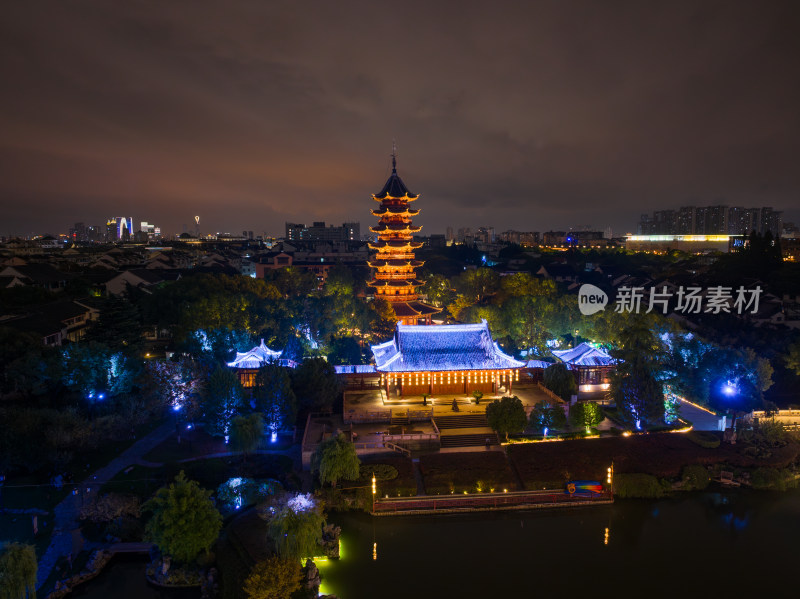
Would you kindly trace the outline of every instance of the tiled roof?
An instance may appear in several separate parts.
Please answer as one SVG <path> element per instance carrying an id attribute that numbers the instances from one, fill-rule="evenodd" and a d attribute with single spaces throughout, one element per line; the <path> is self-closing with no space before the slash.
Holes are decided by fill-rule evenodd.
<path id="1" fill-rule="evenodd" d="M 231 362 L 226 364 L 230 367 L 237 368 L 257 369 L 269 362 L 277 362 L 280 357 L 282 352 L 269 349 L 264 343 L 263 338 L 260 345 L 253 348 L 247 352 L 237 352 L 235 359 Z"/>
<path id="2" fill-rule="evenodd" d="M 387 197 L 400 198 L 406 196 L 410 198 L 416 198 L 418 196 L 410 192 L 398 175 L 396 169 L 393 168 L 392 173 L 382 189 L 379 193 L 373 196 L 377 199 L 383 199 Z"/>
<path id="3" fill-rule="evenodd" d="M 377 370 L 381 372 L 432 372 L 466 370 L 480 370 L 522 368 L 526 363 L 515 360 L 504 353 L 492 339 L 485 319 L 480 324 L 419 326 L 398 324 L 394 338 L 390 341 L 372 347 Z"/>
<path id="4" fill-rule="evenodd" d="M 353 374 L 376 373 L 376 368 L 372 365 L 340 365 L 334 367 L 336 374 Z"/>
<path id="5" fill-rule="evenodd" d="M 575 348 L 566 350 L 553 350 L 552 352 L 555 356 L 568 365 L 573 366 L 610 366 L 614 364 L 614 360 L 608 353 L 601 349 L 592 346 L 586 343 L 582 343 Z"/>

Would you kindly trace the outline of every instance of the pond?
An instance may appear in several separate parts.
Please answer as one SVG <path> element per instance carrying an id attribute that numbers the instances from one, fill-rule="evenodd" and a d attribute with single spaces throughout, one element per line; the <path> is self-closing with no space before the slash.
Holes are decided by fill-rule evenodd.
<path id="1" fill-rule="evenodd" d="M 781 494 L 745 492 L 706 493 L 659 501 L 618 500 L 614 505 L 572 509 L 437 516 L 371 517 L 364 514 L 337 514 L 329 519 L 342 527 L 342 560 L 319 564 L 324 578 L 322 592 L 334 593 L 341 599 L 443 598 L 557 596 L 572 594 L 623 597 L 680 597 L 759 596 L 797 596 L 797 543 L 800 536 L 800 490 Z"/>

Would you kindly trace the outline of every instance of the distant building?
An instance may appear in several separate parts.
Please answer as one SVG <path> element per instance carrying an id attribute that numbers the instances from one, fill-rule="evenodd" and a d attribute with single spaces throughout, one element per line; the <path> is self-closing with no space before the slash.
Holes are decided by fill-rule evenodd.
<path id="1" fill-rule="evenodd" d="M 736 206 L 717 205 L 715 206 L 685 206 L 675 210 L 661 210 L 641 216 L 637 229 L 637 235 L 649 236 L 660 235 L 746 235 L 754 231 L 762 234 L 771 231 L 773 235 L 779 235 L 781 231 L 781 212 L 768 207 L 756 208 L 747 208 Z"/>
<path id="2" fill-rule="evenodd" d="M 285 222 L 285 240 L 292 242 L 296 242 L 305 241 L 309 242 L 324 241 L 356 241 L 360 240 L 360 223 L 356 222 L 344 222 L 340 228 L 333 225 L 326 226 L 325 221 L 320 222 L 314 222 L 309 228 L 304 224 Z"/>

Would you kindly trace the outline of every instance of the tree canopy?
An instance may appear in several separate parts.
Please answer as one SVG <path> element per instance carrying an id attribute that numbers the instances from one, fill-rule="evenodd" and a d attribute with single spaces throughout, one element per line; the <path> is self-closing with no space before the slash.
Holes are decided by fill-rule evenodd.
<path id="1" fill-rule="evenodd" d="M 243 589 L 248 599 L 290 599 L 293 593 L 299 589 L 301 585 L 302 570 L 299 561 L 272 556 L 255 564 L 244 583 Z"/>
<path id="2" fill-rule="evenodd" d="M 187 563 L 194 559 L 201 551 L 208 551 L 218 536 L 222 525 L 222 517 L 210 498 L 212 492 L 200 487 L 198 483 L 187 479 L 182 470 L 176 477 L 174 482 L 158 490 L 152 499 L 143 505 L 143 511 L 153 513 L 145 528 L 145 536 L 157 546 L 162 553 L 172 556 L 178 562 Z"/>
<path id="3" fill-rule="evenodd" d="M 325 522 L 322 506 L 309 494 L 283 494 L 274 496 L 260 509 L 260 514 L 267 522 L 267 536 L 273 542 L 277 556 L 295 561 L 320 554 L 321 548 L 322 528 Z"/>
<path id="4" fill-rule="evenodd" d="M 570 401 L 571 397 L 577 394 L 578 388 L 574 374 L 570 371 L 564 363 L 559 362 L 549 366 L 544 370 L 543 377 L 544 385 L 551 391 L 565 401 Z"/>
<path id="5" fill-rule="evenodd" d="M 356 480 L 359 476 L 360 460 L 357 455 L 354 445 L 343 433 L 339 433 L 319 445 L 312 459 L 312 470 L 318 474 L 321 484 L 329 483 L 335 488 L 339 479 Z"/>
<path id="6" fill-rule="evenodd" d="M 23 599 L 30 598 L 35 599 L 36 595 L 37 573 L 38 567 L 35 548 L 31 545 L 16 543 L 8 543 L 0 548 L 0 599 Z"/>
<path id="7" fill-rule="evenodd" d="M 487 406 L 486 415 L 489 427 L 499 433 L 504 435 L 507 441 L 509 434 L 522 432 L 525 428 L 528 421 L 524 407 L 520 399 L 516 396 L 511 397 L 505 396 L 498 400 L 493 401 Z"/>

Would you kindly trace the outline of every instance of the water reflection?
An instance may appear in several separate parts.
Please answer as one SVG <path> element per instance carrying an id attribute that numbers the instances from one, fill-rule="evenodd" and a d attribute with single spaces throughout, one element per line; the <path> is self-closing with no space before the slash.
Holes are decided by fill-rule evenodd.
<path id="1" fill-rule="evenodd" d="M 325 591 L 346 599 L 369 598 L 527 596 L 527 590 L 543 596 L 554 596 L 581 589 L 596 588 L 601 580 L 613 584 L 615 597 L 674 597 L 679 588 L 681 597 L 741 595 L 747 592 L 787 596 L 787 589 L 794 588 L 795 541 L 800 531 L 800 491 L 778 495 L 739 492 L 698 494 L 661 501 L 619 501 L 613 505 L 576 510 L 516 512 L 430 517 L 373 518 L 360 514 L 336 515 L 335 522 L 343 527 L 342 539 L 347 558 L 324 565 Z M 767 577 L 750 573 L 769 570 Z"/>

